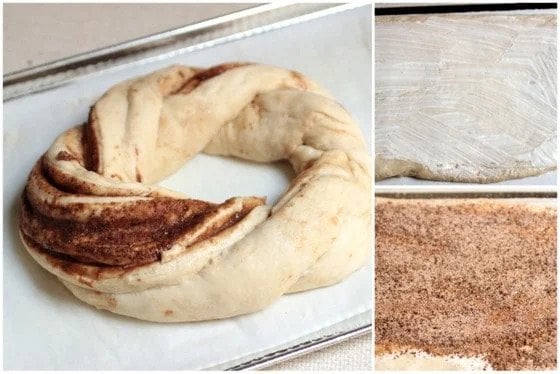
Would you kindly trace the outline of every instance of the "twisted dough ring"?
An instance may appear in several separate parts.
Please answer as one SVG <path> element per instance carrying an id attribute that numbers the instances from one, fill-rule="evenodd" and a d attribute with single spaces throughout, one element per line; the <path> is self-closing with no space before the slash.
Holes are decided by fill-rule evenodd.
<path id="1" fill-rule="evenodd" d="M 205 69 L 174 66 L 114 86 L 91 108 L 88 122 L 61 134 L 31 172 L 22 199 L 20 234 L 27 250 L 40 265 L 58 277 L 76 297 L 99 308 L 140 319 L 163 322 L 190 321 L 223 318 L 260 310 L 284 294 L 325 286 L 338 282 L 363 265 L 369 253 L 370 217 L 370 161 L 361 133 L 347 112 L 316 84 L 297 73 L 284 69 L 252 64 L 227 64 Z M 152 184 L 175 172 L 186 161 L 201 151 L 209 154 L 233 156 L 260 162 L 288 160 L 297 174 L 286 192 L 272 209 L 258 197 L 232 198 L 219 205 L 192 199 Z"/>

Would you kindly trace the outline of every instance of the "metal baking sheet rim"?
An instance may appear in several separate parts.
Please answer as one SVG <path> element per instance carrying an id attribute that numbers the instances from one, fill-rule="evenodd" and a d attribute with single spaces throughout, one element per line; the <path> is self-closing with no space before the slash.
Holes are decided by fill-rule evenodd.
<path id="1" fill-rule="evenodd" d="M 348 340 L 354 338 L 372 333 L 372 323 L 370 322 L 358 327 L 324 335 L 318 338 L 304 339 L 300 342 L 283 348 L 276 349 L 271 352 L 263 354 L 259 353 L 248 360 L 233 366 L 226 364 L 215 368 L 220 371 L 223 366 L 225 371 L 252 370 L 258 370 L 296 358 L 337 344 Z M 364 313 L 371 315 L 371 311 Z M 214 368 L 209 369 L 214 371 Z"/>
<path id="2" fill-rule="evenodd" d="M 179 54 L 210 48 L 216 45 L 250 37 L 328 16 L 339 14 L 345 11 L 371 5 L 371 1 L 363 0 L 344 3 L 300 3 L 293 1 L 261 5 L 182 27 L 150 35 L 129 41 L 53 61 L 33 67 L 3 74 L 3 98 L 4 102 L 65 85 L 83 77 L 113 69 L 121 69 L 131 65 L 169 58 Z M 266 18 L 268 23 L 260 22 Z"/>
<path id="3" fill-rule="evenodd" d="M 44 65 L 7 74 L 3 76 L 4 82 L 12 76 L 19 77 L 17 83 L 5 83 L 3 89 L 3 101 L 12 100 L 67 84 L 84 76 L 152 59 L 163 59 L 175 55 L 177 50 L 168 50 L 157 54 L 158 45 L 144 51 L 157 52 L 150 56 L 140 56 L 134 61 L 125 61 L 109 58 L 105 61 L 94 64 L 87 64 L 69 69 L 73 72 L 67 77 L 60 77 L 49 83 L 49 79 L 58 73 L 40 75 L 54 66 L 63 69 L 66 60 L 69 67 L 77 61 L 86 61 L 93 56 L 107 52 L 119 47 L 115 45 L 80 55 L 53 61 Z M 291 342 L 287 347 L 283 347 L 264 354 L 260 352 L 242 359 L 241 363 L 231 366 L 227 362 L 223 365 L 225 370 L 231 371 L 238 370 L 256 370 L 286 361 L 342 342 L 357 337 L 371 333 L 372 329 L 371 319 L 370 322 L 359 326 L 332 333 L 327 333 L 317 338 L 304 338 Z M 359 7 L 371 5 L 368 1 L 357 1 L 352 3 L 341 5 L 334 4 L 302 13 L 292 18 L 280 20 L 274 23 L 275 27 L 266 27 L 271 25 L 262 25 L 250 30 L 237 30 L 246 33 L 243 38 L 305 22 L 315 19 L 336 14 Z M 210 20 L 175 30 L 167 31 L 135 40 L 130 43 L 131 53 L 134 53 L 133 46 L 141 45 L 144 41 L 148 45 L 158 39 L 167 37 L 170 33 L 185 36 L 212 21 Z M 235 17 L 236 13 L 252 15 L 257 14 L 261 11 L 269 11 L 279 8 L 271 8 L 269 4 L 230 14 L 218 18 L 228 22 L 243 23 L 243 17 Z M 204 49 L 213 46 L 213 40 L 205 40 L 206 47 L 188 46 L 182 48 Z M 38 77 L 26 79 L 26 71 L 29 77 Z M 225 37 L 224 43 L 230 41 Z M 181 29 L 187 30 L 181 33 Z"/>
<path id="4" fill-rule="evenodd" d="M 408 185 L 385 185 L 379 186 L 377 185 L 374 187 L 376 196 L 381 195 L 435 195 L 433 194 L 447 195 L 458 194 L 467 196 L 482 195 L 511 195 L 520 194 L 529 195 L 533 194 L 538 195 L 557 195 L 557 185 L 493 185 L 473 186 L 469 185 L 465 186 L 457 185 L 418 185 L 414 186 Z"/>

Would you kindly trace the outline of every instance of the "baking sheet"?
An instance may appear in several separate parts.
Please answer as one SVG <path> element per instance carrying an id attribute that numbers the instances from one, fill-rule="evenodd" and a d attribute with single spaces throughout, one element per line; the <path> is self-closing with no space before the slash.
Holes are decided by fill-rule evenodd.
<path id="1" fill-rule="evenodd" d="M 464 187 L 466 186 L 475 187 L 481 187 L 485 186 L 484 184 L 468 183 L 461 183 L 425 180 L 408 177 L 394 177 L 392 178 L 388 178 L 380 181 L 376 181 L 375 184 L 384 186 L 395 185 L 409 185 L 416 186 L 421 185 L 444 186 L 448 186 L 452 185 Z M 510 185 L 524 186 L 537 185 L 546 186 L 544 185 L 552 186 L 556 186 L 557 176 L 557 171 L 552 171 L 550 172 L 544 173 L 538 176 L 508 180 L 494 183 L 486 184 L 486 186 L 491 185 L 512 186 Z"/>
<path id="2" fill-rule="evenodd" d="M 261 352 L 248 360 L 246 356 L 235 362 L 231 362 L 227 364 L 211 368 L 211 370 L 245 370 L 249 369 L 253 370 L 260 369 L 302 356 L 308 353 L 325 348 L 351 338 L 363 335 L 371 335 L 372 328 L 371 319 L 371 310 L 361 314 L 301 338 L 296 341 L 288 343 L 282 346 L 276 347 L 268 351 Z M 371 368 L 371 355 L 370 357 L 370 364 L 363 363 L 366 368 Z"/>
<path id="3" fill-rule="evenodd" d="M 251 61 L 282 66 L 299 71 L 317 81 L 332 92 L 360 124 L 368 143 L 371 136 L 371 7 L 363 7 L 191 53 L 128 66 L 127 70 L 115 69 L 77 79 L 69 85 L 6 102 L 4 110 L 4 369 L 199 369 L 217 367 L 269 350 L 367 312 L 371 309 L 371 266 L 362 269 L 338 285 L 283 297 L 270 307 L 259 313 L 220 321 L 164 325 L 140 321 L 97 310 L 78 301 L 51 275 L 38 266 L 24 250 L 17 236 L 17 199 L 23 188 L 27 175 L 35 161 L 61 131 L 85 121 L 90 104 L 112 84 L 175 63 L 199 66 L 208 66 L 227 61 Z M 235 195 L 264 195 L 273 203 L 281 194 L 293 174 L 285 165 L 261 165 L 230 159 L 200 155 L 162 184 L 198 198 L 219 201 Z"/>

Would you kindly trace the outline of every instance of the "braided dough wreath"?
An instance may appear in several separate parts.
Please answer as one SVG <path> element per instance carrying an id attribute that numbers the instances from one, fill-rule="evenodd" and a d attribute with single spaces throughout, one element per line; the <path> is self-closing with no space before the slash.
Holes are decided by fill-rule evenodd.
<path id="1" fill-rule="evenodd" d="M 31 256 L 44 268 L 55 275 L 80 300 L 115 313 L 158 322 L 194 321 L 224 318 L 260 310 L 285 294 L 335 284 L 363 265 L 369 255 L 370 231 L 370 161 L 362 135 L 348 113 L 327 93 L 316 84 L 298 73 L 280 68 L 251 64 L 226 64 L 207 69 L 174 66 L 113 86 L 91 108 L 88 123 L 63 132 L 31 171 L 22 199 L 20 235 Z M 201 151 L 209 154 L 233 156 L 260 162 L 289 160 L 297 175 L 275 206 L 266 206 L 263 197 L 236 197 L 219 204 L 192 199 L 154 184 L 179 169 L 184 162 Z"/>

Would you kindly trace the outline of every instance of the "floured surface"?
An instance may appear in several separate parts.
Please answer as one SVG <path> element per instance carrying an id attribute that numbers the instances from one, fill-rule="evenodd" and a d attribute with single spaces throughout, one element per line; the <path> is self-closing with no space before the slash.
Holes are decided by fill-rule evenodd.
<path id="1" fill-rule="evenodd" d="M 376 355 L 387 365 L 398 366 L 399 362 L 388 360 L 390 354 L 411 351 L 421 351 L 433 356 L 417 360 L 405 355 L 400 360 L 403 369 L 418 365 L 445 365 L 442 356 L 457 356 L 461 358 L 481 358 L 497 370 L 546 369 L 556 368 L 556 212 L 554 199 L 466 199 L 395 199 L 377 198 L 376 203 Z"/>
<path id="2" fill-rule="evenodd" d="M 537 175 L 556 168 L 556 17 L 554 12 L 542 13 L 532 15 L 524 14 L 477 15 L 473 14 L 456 15 L 386 16 L 376 17 L 376 138 L 376 179 L 380 180 L 394 176 L 410 176 L 424 179 L 463 182 L 488 183 Z"/>

